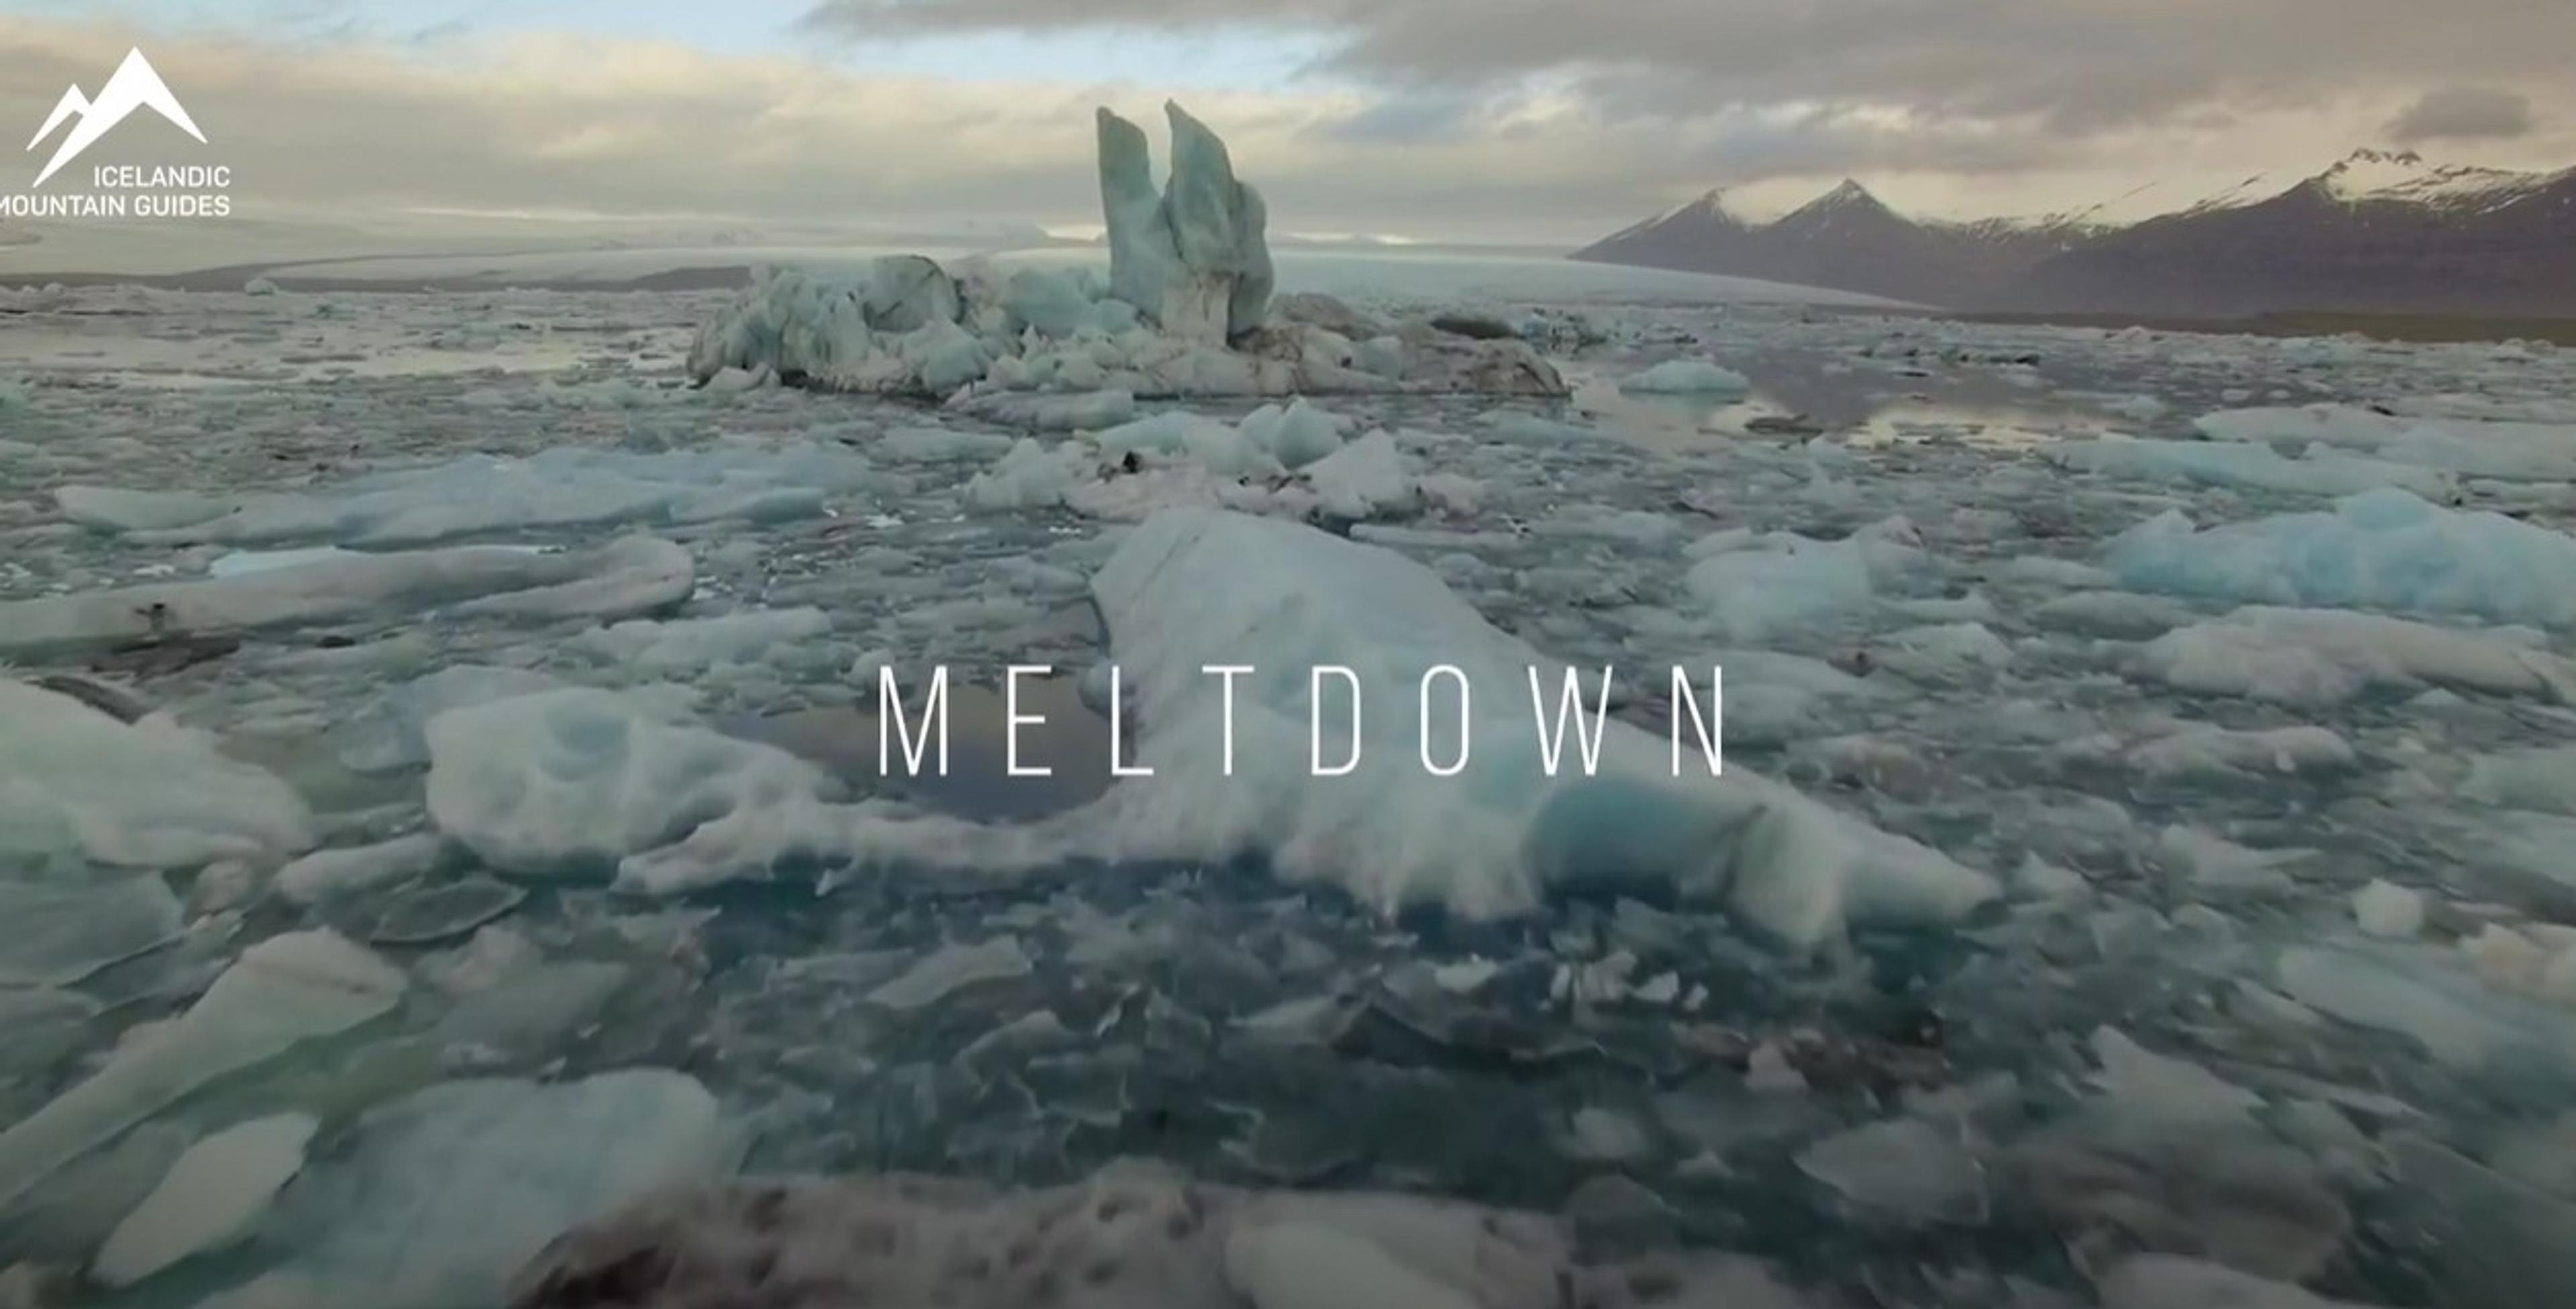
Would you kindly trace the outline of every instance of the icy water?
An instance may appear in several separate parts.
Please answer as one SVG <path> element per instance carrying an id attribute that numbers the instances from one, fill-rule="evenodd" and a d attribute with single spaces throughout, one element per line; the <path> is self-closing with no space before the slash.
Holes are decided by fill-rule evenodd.
<path id="1" fill-rule="evenodd" d="M 677 363 L 720 296 L 645 292 L 233 296 L 101 289 L 0 299 L 0 1263 L 0 1304 L 482 1305 L 551 1234 L 664 1183 L 749 1173 L 924 1172 L 1036 1187 L 1141 1155 L 1231 1187 L 1409 1192 L 1561 1217 L 1591 1258 L 1724 1250 L 1764 1269 L 1729 1305 L 2265 1305 L 2564 1306 L 2576 1292 L 2576 517 L 2576 356 L 2523 345 L 2438 347 L 1980 326 L 1746 305 L 1592 305 L 1554 348 L 1575 400 L 1325 399 L 1356 431 L 1389 430 L 1412 473 L 1472 481 L 1328 531 L 1424 565 L 1489 623 L 1577 666 L 1726 668 L 1727 760 L 1995 880 L 1996 896 L 1952 916 L 1871 903 L 1762 905 L 1648 878 L 1550 887 L 1504 914 L 1454 882 L 1389 896 L 1378 862 L 1476 833 L 1405 833 L 1394 794 L 1345 839 L 1223 860 L 998 859 L 1008 833 L 1116 794 L 1098 699 L 1077 683 L 1108 649 L 1092 586 L 1155 493 L 1020 503 L 992 475 L 1024 432 L 915 405 L 774 389 L 685 389 Z M 956 760 L 943 783 L 880 784 L 878 669 L 953 671 Z M 843 811 L 961 820 L 852 861 L 751 855 L 818 796 Z M 1745 373 L 1746 397 L 1635 396 L 1620 380 L 1675 357 Z M 1022 685 L 1034 779 L 1009 777 L 1002 686 L 1012 665 L 1054 670 Z M 1669 707 L 1651 678 L 1619 714 L 1658 736 Z"/>

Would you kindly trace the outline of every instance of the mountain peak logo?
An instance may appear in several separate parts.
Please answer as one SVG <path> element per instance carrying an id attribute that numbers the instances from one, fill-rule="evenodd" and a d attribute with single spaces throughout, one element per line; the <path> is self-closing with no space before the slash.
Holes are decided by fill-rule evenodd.
<path id="1" fill-rule="evenodd" d="M 35 181 L 38 187 L 136 111 L 147 106 L 203 144 L 206 137 L 139 48 L 132 49 L 94 99 L 86 96 L 76 83 L 69 87 L 25 149 L 32 152 L 69 120 L 75 123 Z"/>

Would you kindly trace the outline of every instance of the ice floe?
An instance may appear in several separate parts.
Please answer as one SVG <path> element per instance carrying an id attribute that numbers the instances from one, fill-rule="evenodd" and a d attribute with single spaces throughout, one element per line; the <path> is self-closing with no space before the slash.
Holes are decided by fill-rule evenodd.
<path id="1" fill-rule="evenodd" d="M 212 738 L 157 716 L 130 725 L 66 696 L 0 676 L 0 841 L 0 868 L 16 860 L 68 856 L 119 868 L 192 869 L 220 859 L 281 859 L 313 844 L 312 819 L 306 805 L 290 787 L 265 771 L 219 754 Z"/>
<path id="2" fill-rule="evenodd" d="M 392 1010 L 407 985 L 400 970 L 327 930 L 273 936 L 245 951 L 178 1020 L 119 1052 L 91 1077 L 0 1133 L 0 1201 L 15 1197 L 71 1161 L 193 1090 L 223 1076 L 271 1059 L 300 1043 L 342 1032 Z"/>
<path id="3" fill-rule="evenodd" d="M 2494 622 L 2559 627 L 2576 625 L 2576 538 L 2496 514 L 2444 509 L 2403 491 L 2383 489 L 2346 499 L 2331 513 L 2291 515 L 2195 531 L 2184 516 L 2169 514 L 2122 535 L 2107 548 L 2108 564 L 2126 586 L 2139 590 L 2290 606 L 2371 608 L 2403 612 L 2464 614 Z"/>

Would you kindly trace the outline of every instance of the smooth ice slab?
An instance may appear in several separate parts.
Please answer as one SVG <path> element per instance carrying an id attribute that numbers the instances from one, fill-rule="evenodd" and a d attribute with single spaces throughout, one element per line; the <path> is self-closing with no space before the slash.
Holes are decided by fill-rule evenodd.
<path id="1" fill-rule="evenodd" d="M 237 1124 L 202 1139 L 180 1157 L 149 1196 L 113 1230 L 91 1266 L 91 1275 L 113 1288 L 131 1285 L 198 1252 L 222 1248 L 246 1235 L 280 1188 L 303 1166 L 305 1148 L 320 1125 L 309 1115 L 290 1113 Z"/>
<path id="2" fill-rule="evenodd" d="M 256 767 L 221 756 L 210 738 L 155 715 L 131 725 L 70 698 L 0 676 L 0 866 L 13 857 L 74 856 L 102 864 L 131 868 L 187 869 L 220 859 L 281 857 L 312 845 L 311 817 L 304 803 L 286 783 Z"/>
<path id="3" fill-rule="evenodd" d="M 2097 1286 L 2104 1309 L 2369 1309 L 2357 1303 L 2323 1298 L 2295 1285 L 2264 1279 L 2211 1262 L 2174 1255 L 2146 1254 L 2129 1257 L 2112 1268 Z"/>
<path id="4" fill-rule="evenodd" d="M 345 1031 L 393 1009 L 407 986 L 402 972 L 327 929 L 276 936 L 247 949 L 178 1021 L 118 1053 L 105 1068 L 0 1134 L 0 1204 L 12 1199 L 70 1161 L 208 1082 L 277 1056 L 301 1042 Z"/>
<path id="5" fill-rule="evenodd" d="M 2496 622 L 2561 627 L 2576 625 L 2576 538 L 2497 514 L 2444 509 L 2403 491 L 2388 488 L 2344 499 L 2333 512 L 2289 515 L 2196 531 L 2180 513 L 2169 513 L 2119 536 L 2108 547 L 2107 562 L 2124 586 L 2137 590 L 2290 606 L 2351 608 L 2470 615 Z"/>
<path id="6" fill-rule="evenodd" d="M 658 538 L 635 535 L 593 549 L 543 554 L 509 547 L 478 546 L 338 557 L 241 576 L 0 602 L 0 657 L 56 655 L 142 642 L 163 635 L 224 635 L 436 610 L 455 615 L 522 618 L 625 617 L 654 612 L 685 601 L 694 589 L 694 572 L 686 549 Z"/>
<path id="7" fill-rule="evenodd" d="M 110 879 L 68 878 L 56 881 L 26 882 L 0 880 L 0 979 L 0 986 L 73 985 L 103 967 L 168 942 L 180 933 L 182 909 L 160 874 L 148 873 L 139 876 Z"/>
<path id="8" fill-rule="evenodd" d="M 265 494 L 222 504 L 222 513 L 191 519 L 184 499 L 94 488 L 67 488 L 58 494 L 67 513 L 152 543 L 206 542 L 249 545 L 307 541 L 376 549 L 431 545 L 467 536 L 569 527 L 661 526 L 729 520 L 771 521 L 819 515 L 826 495 L 869 486 L 878 475 L 868 461 L 840 448 L 801 443 L 774 448 L 718 440 L 703 447 L 659 453 L 560 445 L 519 459 L 474 455 L 431 466 L 371 474 L 319 492 Z"/>
<path id="9" fill-rule="evenodd" d="M 430 1309 L 501 1303 L 509 1275 L 557 1234 L 662 1188 L 710 1181 L 732 1171 L 742 1144 L 712 1096 L 691 1077 L 660 1069 L 632 1069 L 554 1085 L 515 1080 L 459 1081 L 432 1086 L 369 1115 L 357 1125 L 354 1148 L 308 1170 L 280 1201 L 275 1229 L 296 1251 L 285 1266 L 207 1303 L 210 1309 Z"/>
<path id="10" fill-rule="evenodd" d="M 2065 442 L 2044 449 L 2045 458 L 2070 468 L 2147 480 L 2270 491 L 2340 496 L 2358 494 L 2384 487 L 2397 487 L 2428 498 L 2444 497 L 2452 489 L 2452 480 L 2440 471 L 2410 464 L 2329 454 L 2311 454 L 2303 458 L 2286 458 L 2266 445 L 2141 439 Z"/>

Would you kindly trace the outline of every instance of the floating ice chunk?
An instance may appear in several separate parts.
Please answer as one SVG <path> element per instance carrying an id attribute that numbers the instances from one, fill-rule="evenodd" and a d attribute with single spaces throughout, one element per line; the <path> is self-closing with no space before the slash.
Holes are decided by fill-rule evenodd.
<path id="1" fill-rule="evenodd" d="M 1751 383 L 1743 374 L 1704 361 L 1676 359 L 1657 364 L 1620 382 L 1620 390 L 1640 394 L 1704 395 L 1714 397 L 1740 398 L 1750 393 Z"/>
<path id="2" fill-rule="evenodd" d="M 0 657 L 71 652 L 146 640 L 163 632 L 199 636 L 321 624 L 390 613 L 443 608 L 461 616 L 538 617 L 622 617 L 651 612 L 685 601 L 695 586 L 688 552 L 656 537 L 627 537 L 595 549 L 548 555 L 489 545 L 337 558 L 240 577 L 163 584 L 0 602 Z"/>
<path id="3" fill-rule="evenodd" d="M 983 942 L 947 945 L 916 962 L 911 968 L 868 994 L 869 1002 L 901 1013 L 927 1008 L 970 986 L 1028 976 L 1034 965 L 1015 937 L 1007 935 Z"/>
<path id="4" fill-rule="evenodd" d="M 75 984 L 101 968 L 169 942 L 180 933 L 182 908 L 158 872 L 110 880 L 77 879 L 55 882 L 0 881 L 0 922 L 8 925 L 0 940 L 0 986 L 55 986 Z"/>
<path id="5" fill-rule="evenodd" d="M 2357 1303 L 2325 1299 L 2292 1284 L 2263 1279 L 2219 1264 L 2176 1255 L 2144 1254 L 2128 1257 L 2113 1267 L 2096 1285 L 2104 1309 L 2369 1309 Z"/>
<path id="6" fill-rule="evenodd" d="M 2460 988 L 2438 984 L 2434 974 L 2399 964 L 2398 957 L 2296 947 L 2284 952 L 2277 967 L 2282 989 L 2289 996 L 2325 1014 L 2356 1025 L 2412 1038 L 2439 1062 L 2464 1070 L 2476 1070 L 2501 1052 L 2526 1043 L 2526 1033 L 2493 1015 L 2474 998 L 2475 987 Z"/>
<path id="7" fill-rule="evenodd" d="M 2188 876 L 2198 885 L 2214 889 L 2268 892 L 2287 891 L 2294 885 L 2281 868 L 2314 857 L 2318 852 L 2311 849 L 2258 850 L 2245 847 L 2198 828 L 2176 825 L 2165 828 L 2157 844 L 2157 857 L 2171 870 Z"/>
<path id="8" fill-rule="evenodd" d="M 1465 1289 L 1439 1281 L 1411 1267 L 1368 1238 L 1312 1223 L 1285 1222 L 1248 1228 L 1225 1243 L 1226 1279 L 1258 1309 L 1354 1309 L 1358 1306 L 1404 1306 L 1409 1309 L 1477 1309 L 1480 1301 Z"/>
<path id="9" fill-rule="evenodd" d="M 2568 1287 L 2576 1285 L 2576 1205 L 2484 1166 L 2412 1132 L 2392 1133 L 2386 1144 L 2402 1187 L 2420 1198 L 2409 1215 L 2426 1237 L 2427 1273 L 2441 1289 L 2442 1302 L 2486 1309 L 2554 1309 L 2565 1302 Z"/>
<path id="10" fill-rule="evenodd" d="M 668 621 L 634 620 L 584 633 L 572 643 L 586 653 L 627 666 L 629 670 L 648 677 L 667 678 L 703 673 L 716 668 L 758 663 L 771 659 L 779 647 L 789 647 L 827 637 L 833 627 L 829 616 L 811 607 L 783 610 L 753 610 L 712 618 Z"/>
<path id="11" fill-rule="evenodd" d="M 240 577 L 318 562 L 359 557 L 356 553 L 332 545 L 272 551 L 236 551 L 216 558 L 207 565 L 207 576 L 218 579 Z"/>
<path id="12" fill-rule="evenodd" d="M 2195 420 L 2194 427 L 2204 437 L 2214 441 L 2260 442 L 2304 446 L 2315 443 L 2337 446 L 2368 448 L 2383 446 L 2398 439 L 2419 425 L 2414 421 L 2348 405 L 2319 404 L 2300 407 L 2253 408 L 2214 412 Z"/>
<path id="13" fill-rule="evenodd" d="M 1342 448 L 1342 432 L 1346 424 L 1337 417 L 1300 399 L 1290 403 L 1285 409 L 1268 405 L 1243 419 L 1238 431 L 1252 446 L 1268 454 L 1286 468 L 1295 469 L 1322 459 Z"/>
<path id="14" fill-rule="evenodd" d="M 288 901 L 305 906 L 332 897 L 395 884 L 433 871 L 442 860 L 447 847 L 441 836 L 423 833 L 365 846 L 317 850 L 297 859 L 278 872 L 272 887 Z"/>
<path id="15" fill-rule="evenodd" d="M 1995 669 L 2010 666 L 2014 657 L 2012 648 L 1981 623 L 1967 622 L 1903 629 L 1884 638 L 1883 661 L 1899 672 L 1914 676 L 1954 674 L 1968 669 Z"/>
<path id="16" fill-rule="evenodd" d="M 255 944 L 230 966 L 183 1016 L 139 1042 L 125 1047 L 100 1071 L 0 1134 L 0 1203 L 13 1198 L 64 1164 L 208 1082 L 275 1057 L 301 1042 L 345 1031 L 393 1009 L 406 987 L 403 974 L 369 952 L 326 930 L 286 934 Z"/>
<path id="17" fill-rule="evenodd" d="M 2380 452 L 2387 458 L 2444 470 L 2463 476 L 2511 481 L 2576 481 L 2576 426 L 2489 422 L 2423 426 L 2384 446 Z"/>
<path id="18" fill-rule="evenodd" d="M 431 761 L 426 798 L 434 822 L 497 869 L 531 875 L 577 874 L 615 868 L 621 889 L 671 895 L 729 877 L 765 875 L 767 864 L 740 862 L 745 851 L 793 829 L 833 785 L 821 771 L 781 750 L 662 719 L 636 697 L 579 687 L 452 710 L 430 720 L 426 733 Z"/>
<path id="19" fill-rule="evenodd" d="M 1746 919 L 1794 946 L 1814 946 L 1852 921 L 1941 922 L 1956 918 L 1997 893 L 1991 879 L 1734 768 L 1713 779 L 1684 723 L 1681 776 L 1672 771 L 1667 742 L 1613 718 L 1600 727 L 1598 773 L 1589 777 L 1569 730 L 1555 777 L 1544 768 L 1527 685 L 1533 667 L 1547 689 L 1559 686 L 1561 665 L 1489 625 L 1422 564 L 1303 527 L 1233 514 L 1173 510 L 1130 532 L 1093 586 L 1147 735 L 1136 761 L 1156 775 L 1129 779 L 1071 821 L 1079 845 L 1104 857 L 1223 860 L 1258 853 L 1284 878 L 1336 881 L 1373 906 L 1434 902 L 1477 916 L 1525 912 L 1555 888 L 1639 885 L 1730 904 Z M 1309 668 L 1351 666 L 1362 687 L 1359 768 L 1348 777 L 1315 776 L 1309 758 Z M 1470 767 L 1452 780 L 1425 771 L 1415 701 L 1425 671 L 1442 664 L 1460 669 L 1472 691 L 1464 739 L 1444 715 L 1433 715 L 1431 757 L 1444 761 L 1468 745 Z M 1201 671 L 1220 664 L 1257 667 L 1233 693 L 1232 767 L 1226 764 L 1227 683 Z M 1328 766 L 1351 744 L 1345 729 L 1326 741 Z"/>
<path id="20" fill-rule="evenodd" d="M 2424 898 L 2420 892 L 2375 879 L 2354 894 L 2352 902 L 2357 922 L 2364 934 L 2385 939 L 2409 939 L 2421 933 L 2425 916 Z"/>
<path id="21" fill-rule="evenodd" d="M 2107 560 L 2124 585 L 2138 590 L 2299 606 L 2362 608 L 2475 615 L 2497 622 L 2576 626 L 2576 539 L 2498 514 L 2446 510 L 2400 490 L 2380 490 L 2343 500 L 2334 512 L 2282 516 L 2195 532 L 2179 514 L 2168 514 L 2123 534 L 2108 546 Z"/>
<path id="22" fill-rule="evenodd" d="M 369 1114 L 359 1125 L 354 1151 L 308 1169 L 279 1202 L 277 1230 L 290 1234 L 296 1252 L 282 1268 L 206 1302 L 210 1309 L 440 1309 L 453 1305 L 502 1303 L 509 1276 L 557 1234 L 664 1188 L 710 1180 L 732 1171 L 742 1144 L 705 1088 L 685 1074 L 636 1068 L 554 1085 L 512 1080 L 462 1081 L 433 1086 Z"/>
<path id="23" fill-rule="evenodd" d="M 2074 469 L 2149 480 L 2344 497 L 2384 487 L 2400 488 L 2428 498 L 2445 498 L 2453 489 L 2451 479 L 2435 469 L 2415 465 L 2326 454 L 2299 459 L 2285 458 L 2267 446 L 2200 441 L 2104 440 L 2060 443 L 2044 450 L 2049 460 Z"/>
<path id="24" fill-rule="evenodd" d="M 1094 431 L 1114 427 L 1136 417 L 1136 396 L 1133 391 L 1114 389 L 1074 395 L 1025 395 L 993 394 L 973 396 L 950 407 L 996 423 L 1045 431 Z"/>
<path id="25" fill-rule="evenodd" d="M 183 528 L 215 519 L 233 510 L 233 502 L 192 493 L 144 491 L 70 484 L 53 492 L 58 507 L 69 521 L 110 532 L 134 532 Z"/>
<path id="26" fill-rule="evenodd" d="M 2337 704 L 2367 690 L 2412 690 L 2427 684 L 2576 703 L 2576 665 L 2548 652 L 2541 634 L 2527 629 L 2462 630 L 2349 611 L 2256 607 L 2241 608 L 2225 618 L 2172 631 L 2138 649 L 2137 670 L 2186 692 L 2240 696 L 2308 707 Z"/>
<path id="27" fill-rule="evenodd" d="M 553 676 L 527 669 L 459 663 L 442 668 L 390 691 L 340 731 L 339 757 L 344 766 L 361 773 L 388 773 L 427 763 L 426 722 L 447 710 L 561 688 L 565 684 Z"/>
<path id="28" fill-rule="evenodd" d="M 2302 774 L 2348 769 L 2356 764 L 2357 756 L 2350 744 L 2330 729 L 2314 725 L 2242 731 L 2197 724 L 2135 747 L 2128 752 L 2130 762 L 2148 773 L 2161 776 L 2226 774 L 2241 771 Z"/>
<path id="29" fill-rule="evenodd" d="M 1736 640 L 1757 641 L 1783 629 L 1825 624 L 1871 605 L 1882 584 L 1891 583 L 1921 563 L 1923 553 L 1911 543 L 1912 528 L 1899 519 L 1869 527 L 1843 540 L 1826 542 L 1786 533 L 1754 540 L 1754 547 L 1716 552 L 1691 568 L 1685 583 Z"/>
<path id="30" fill-rule="evenodd" d="M 1346 518 L 1366 518 L 1412 507 L 1419 503 L 1419 490 L 1390 434 L 1380 430 L 1337 450 L 1307 467 L 1305 473 L 1325 511 Z"/>
<path id="31" fill-rule="evenodd" d="M 316 1118 L 290 1113 L 240 1123 L 202 1139 L 178 1159 L 153 1193 L 111 1233 L 91 1266 L 91 1275 L 112 1288 L 132 1285 L 193 1254 L 223 1248 L 247 1234 L 276 1194 L 303 1166 L 304 1149 L 320 1126 Z"/>
<path id="32" fill-rule="evenodd" d="M 525 889 L 480 876 L 428 887 L 409 889 L 393 897 L 383 908 L 367 937 L 371 943 L 389 946 L 418 946 L 438 943 L 460 937 L 513 911 L 528 898 Z"/>
<path id="33" fill-rule="evenodd" d="M 272 774 L 218 754 L 211 739 L 156 716 L 130 725 L 68 697 L 0 677 L 0 852 L 0 863 L 15 855 L 71 854 L 102 864 L 132 868 L 187 869 L 222 859 L 269 859 L 300 851 L 313 843 L 310 813 L 294 791 Z"/>
<path id="34" fill-rule="evenodd" d="M 685 451 L 645 452 L 560 445 L 520 460 L 475 454 L 437 465 L 371 474 L 316 493 L 264 495 L 226 506 L 229 512 L 156 530 L 128 529 L 137 539 L 157 543 L 269 544 L 309 540 L 374 549 L 431 545 L 465 536 L 545 528 L 694 523 L 733 519 L 771 521 L 819 515 L 825 494 L 865 487 L 880 476 L 867 461 L 840 447 L 802 443 L 769 448 L 742 442 L 721 442 Z"/>
<path id="35" fill-rule="evenodd" d="M 1919 1118 L 1907 1117 L 1866 1125 L 1820 1141 L 1796 1155 L 1798 1169 L 1827 1185 L 1862 1208 L 1911 1223 L 1974 1222 L 1984 1217 L 1986 1198 L 1983 1168 L 1945 1130 Z"/>
<path id="36" fill-rule="evenodd" d="M 74 992 L 38 987 L 0 988 L 0 1081 L 15 1082 L 51 1067 L 56 1061 L 96 1040 L 91 1025 L 102 1009 L 98 1003 Z"/>
<path id="37" fill-rule="evenodd" d="M 1007 453 L 1014 443 L 1012 438 L 1000 434 L 955 431 L 933 427 L 908 427 L 892 430 L 868 446 L 870 453 L 882 460 L 909 463 L 973 462 L 993 459 Z"/>
<path id="38" fill-rule="evenodd" d="M 1096 461 L 1087 448 L 1073 443 L 1049 447 L 1024 437 L 1001 460 L 969 481 L 964 493 L 968 504 L 990 511 L 1060 506 L 1069 492 L 1096 472 Z"/>
<path id="39" fill-rule="evenodd" d="M 2125 1116 L 2150 1119 L 2162 1124 L 2210 1127 L 2242 1125 L 2264 1104 L 2261 1097 L 2221 1079 L 2199 1065 L 2148 1051 L 2114 1028 L 2104 1027 L 2095 1030 L 2091 1043 L 2102 1068 L 2094 1080 Z"/>
<path id="40" fill-rule="evenodd" d="M 2576 747 L 2546 747 L 2478 757 L 2458 791 L 2461 796 L 2491 805 L 2576 816 Z"/>

